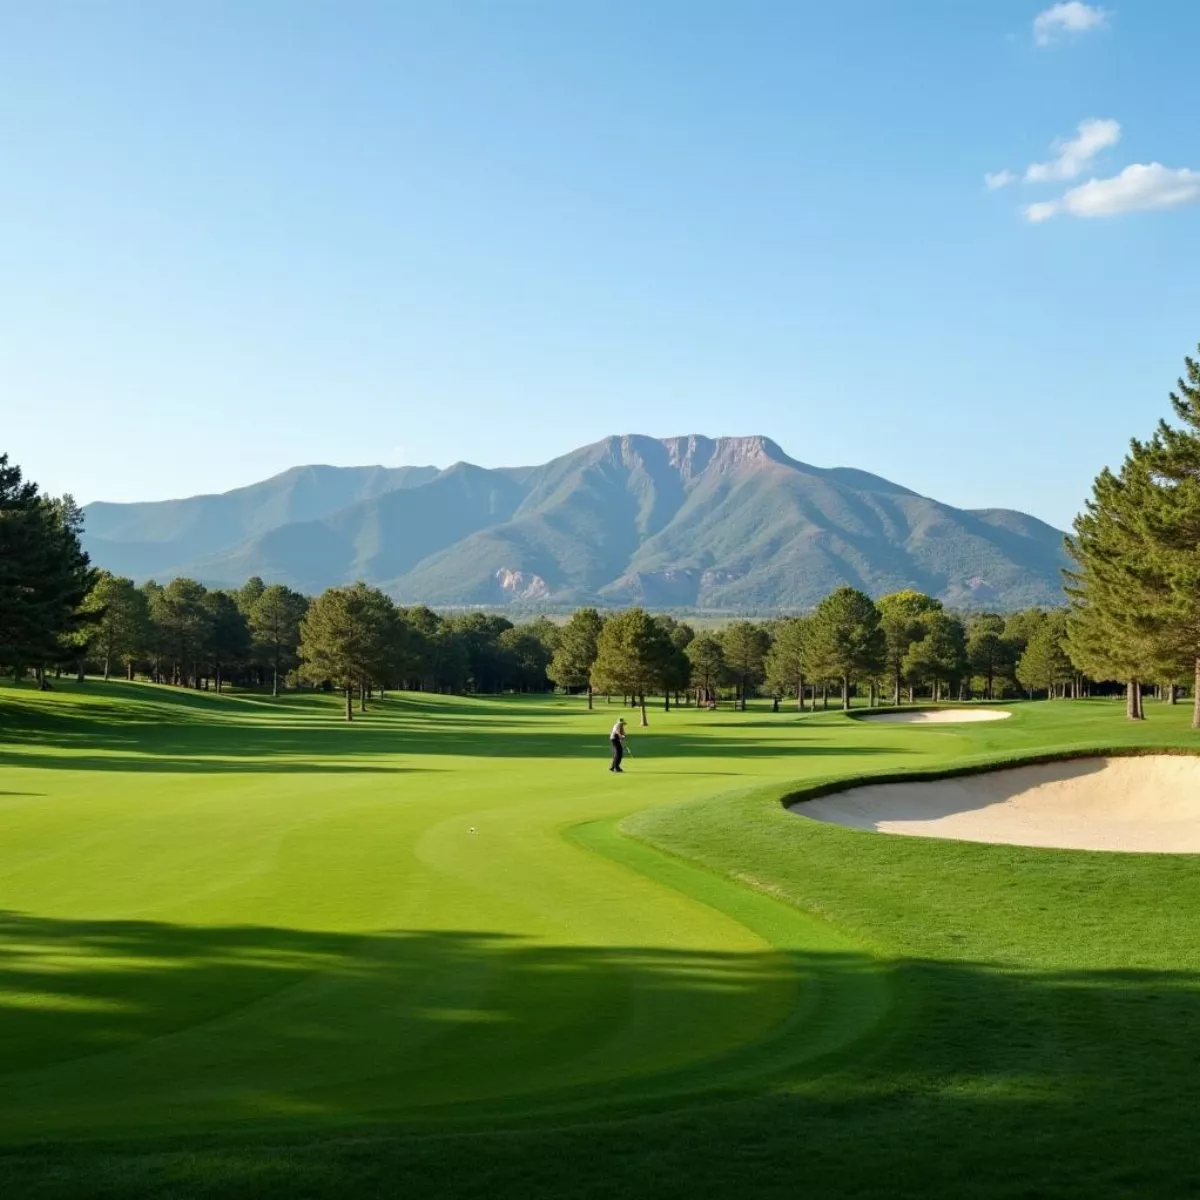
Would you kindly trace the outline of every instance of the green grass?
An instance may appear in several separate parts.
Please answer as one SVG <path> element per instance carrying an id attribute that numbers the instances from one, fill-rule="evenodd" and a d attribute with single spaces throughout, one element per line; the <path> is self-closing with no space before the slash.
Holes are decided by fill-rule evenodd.
<path id="1" fill-rule="evenodd" d="M 1200 1186 L 1190 1115 L 1200 1097 L 1200 863 L 1190 857 L 1089 854 L 886 837 L 805 821 L 782 808 L 783 796 L 846 778 L 932 771 L 1091 747 L 1196 746 L 1185 709 L 1151 705 L 1149 722 L 1131 726 L 1111 701 L 1020 705 L 1009 721 L 960 727 L 870 725 L 832 714 L 654 712 L 622 779 L 606 773 L 606 733 L 619 709 L 564 700 L 391 698 L 348 727 L 332 697 L 223 696 L 95 681 L 46 693 L 0 686 L 0 1194 L 26 1196 L 716 1195 L 1181 1195 Z"/>

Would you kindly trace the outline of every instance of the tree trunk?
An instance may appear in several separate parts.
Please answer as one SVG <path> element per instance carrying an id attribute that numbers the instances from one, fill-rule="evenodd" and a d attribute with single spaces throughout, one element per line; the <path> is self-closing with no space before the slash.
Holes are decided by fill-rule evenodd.
<path id="1" fill-rule="evenodd" d="M 1142 709 L 1141 687 L 1140 682 L 1136 680 L 1130 680 L 1127 684 L 1126 707 L 1127 718 L 1131 720 L 1140 720 L 1145 718 Z"/>
<path id="2" fill-rule="evenodd" d="M 847 711 L 851 708 L 850 701 L 850 681 L 848 675 L 842 675 L 842 705 L 843 711 Z"/>
<path id="3" fill-rule="evenodd" d="M 828 685 L 827 681 L 822 683 L 822 710 L 824 711 L 828 709 Z"/>
<path id="4" fill-rule="evenodd" d="M 1195 660 L 1194 669 L 1193 700 L 1193 714 L 1192 727 L 1200 730 L 1200 656 Z"/>
<path id="5" fill-rule="evenodd" d="M 345 717 L 348 722 L 353 722 L 353 688 L 348 684 L 345 689 Z"/>
<path id="6" fill-rule="evenodd" d="M 910 705 L 914 703 L 915 695 L 915 688 L 910 685 L 908 689 L 908 699 L 907 701 Z"/>
<path id="7" fill-rule="evenodd" d="M 646 709 L 645 694 L 639 696 L 640 708 L 640 725 L 644 728 L 649 726 L 648 718 Z"/>
<path id="8" fill-rule="evenodd" d="M 103 677 L 105 682 L 108 682 L 110 678 L 110 656 L 106 653 L 104 661 L 104 672 Z"/>
<path id="9" fill-rule="evenodd" d="M 133 661 L 131 657 L 127 662 L 126 667 L 126 680 L 132 682 L 134 676 Z"/>
<path id="10" fill-rule="evenodd" d="M 878 706 L 878 685 L 876 680 L 872 679 L 870 684 L 869 699 L 869 707 L 874 708 Z"/>
<path id="11" fill-rule="evenodd" d="M 1167 703 L 1172 706 L 1177 705 L 1178 699 L 1178 686 L 1174 683 L 1168 684 L 1168 694 Z"/>
<path id="12" fill-rule="evenodd" d="M 359 702 L 360 712 L 367 712 L 367 689 L 365 681 L 360 681 L 359 690 Z"/>
<path id="13" fill-rule="evenodd" d="M 670 712 L 671 706 L 670 692 L 665 690 L 664 697 L 664 712 Z"/>
<path id="14" fill-rule="evenodd" d="M 805 683 L 804 676 L 801 672 L 798 679 L 798 699 L 797 703 L 799 711 L 805 712 Z"/>
<path id="15" fill-rule="evenodd" d="M 218 694 L 221 694 L 222 688 L 222 674 L 219 662 L 215 667 L 215 688 Z"/>
<path id="16" fill-rule="evenodd" d="M 279 693 L 279 671 L 278 660 L 276 660 L 273 669 L 273 689 L 272 693 L 273 697 L 278 697 Z"/>
<path id="17" fill-rule="evenodd" d="M 588 710 L 593 711 L 593 689 L 589 682 L 587 689 Z"/>
<path id="18" fill-rule="evenodd" d="M 893 699 L 893 704 L 898 707 L 902 704 L 902 698 L 901 694 L 902 682 L 901 675 L 899 667 L 897 667 L 894 674 Z"/>
<path id="19" fill-rule="evenodd" d="M 85 680 L 85 663 L 83 659 L 79 659 L 77 663 L 76 681 L 82 684 Z"/>

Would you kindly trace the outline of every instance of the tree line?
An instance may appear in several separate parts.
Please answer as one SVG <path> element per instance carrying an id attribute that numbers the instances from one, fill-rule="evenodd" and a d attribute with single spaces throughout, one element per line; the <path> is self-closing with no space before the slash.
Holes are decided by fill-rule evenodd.
<path id="1" fill-rule="evenodd" d="M 1143 687 L 1147 680 L 1164 681 L 1174 697 L 1177 685 L 1190 680 L 1193 690 L 1193 727 L 1200 727 L 1200 350 L 1196 359 L 1185 357 L 1184 373 L 1168 398 L 1175 425 L 1162 418 L 1148 440 L 1134 439 L 1119 470 L 1102 470 L 1067 545 L 1075 564 L 1067 580 L 1066 652 L 1073 665 L 1097 677 L 1126 681 L 1127 716 L 1141 720 Z"/>
<path id="2" fill-rule="evenodd" d="M 71 497 L 49 498 L 0 455 L 0 669 L 47 685 L 47 672 L 121 673 L 171 685 L 221 689 L 227 682 L 265 687 L 313 686 L 344 691 L 348 720 L 377 693 L 392 689 L 487 693 L 550 690 L 621 697 L 646 715 L 647 696 L 677 703 L 713 704 L 726 695 L 743 709 L 749 696 L 764 693 L 804 708 L 829 705 L 831 695 L 846 708 L 857 691 L 874 703 L 1044 694 L 1049 697 L 1088 695 L 1093 680 L 1121 682 L 1130 718 L 1141 719 L 1147 684 L 1173 704 L 1188 683 L 1194 698 L 1193 724 L 1200 728 L 1200 361 L 1186 357 L 1184 374 L 1169 398 L 1176 424 L 1161 420 L 1149 440 L 1133 440 L 1120 470 L 1102 470 L 1066 544 L 1075 566 L 1066 573 L 1067 606 L 1010 613 L 955 614 L 930 595 L 907 589 L 874 600 L 854 587 L 840 586 L 807 615 L 732 622 L 718 631 L 698 630 L 686 622 L 637 608 L 613 614 L 582 608 L 561 625 L 544 617 L 523 626 L 490 614 L 444 615 L 423 606 L 404 607 L 365 583 L 331 588 L 313 599 L 254 577 L 237 589 L 212 589 L 186 578 L 141 584 L 92 568 L 80 544 L 83 516 Z"/>
<path id="3" fill-rule="evenodd" d="M 40 680 L 48 667 L 145 679 L 159 684 L 220 690 L 227 684 L 280 688 L 311 686 L 344 692 L 348 720 L 375 695 L 394 689 L 453 693 L 560 690 L 585 695 L 590 708 L 597 693 L 639 706 L 645 723 L 648 697 L 678 704 L 714 705 L 727 696 L 741 710 L 754 694 L 794 701 L 800 709 L 848 705 L 856 689 L 875 702 L 979 696 L 997 698 L 1037 689 L 1058 695 L 1079 682 L 1064 658 L 1065 614 L 1034 609 L 1012 614 L 955 615 L 930 596 L 909 589 L 874 601 L 858 589 L 840 587 L 807 615 L 757 622 L 741 619 L 715 631 L 698 631 L 689 623 L 638 608 L 610 614 L 584 607 L 560 625 L 544 617 L 523 625 L 481 611 L 448 617 L 423 606 L 401 607 L 380 590 L 361 583 L 328 589 L 314 599 L 255 577 L 236 590 L 210 589 L 190 578 L 144 583 L 87 568 L 89 586 L 61 638 L 47 650 L 42 643 L 3 663 L 21 674 L 36 660 Z"/>

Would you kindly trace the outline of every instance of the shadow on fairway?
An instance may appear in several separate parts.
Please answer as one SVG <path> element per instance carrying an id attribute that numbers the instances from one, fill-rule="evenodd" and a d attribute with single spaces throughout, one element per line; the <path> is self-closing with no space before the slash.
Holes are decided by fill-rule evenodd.
<path id="1" fill-rule="evenodd" d="M 862 1045 L 770 1081 L 733 1087 L 720 1104 L 686 1108 L 661 1101 L 639 1110 L 637 1122 L 522 1122 L 505 1132 L 411 1136 L 360 1120 L 357 1133 L 321 1131 L 327 1121 L 387 1118 L 466 1077 L 484 1092 L 499 1078 L 519 1087 L 566 1058 L 606 1053 L 604 1043 L 574 1042 L 558 1018 L 587 996 L 615 1012 L 637 1004 L 728 1021 L 784 974 L 816 989 L 878 967 L 864 955 L 736 954 L 639 947 L 555 947 L 473 932 L 398 932 L 361 936 L 255 927 L 204 929 L 141 921 L 62 921 L 8 912 L 0 918 L 0 1102 L 9 1137 L 84 1133 L 59 1112 L 152 1111 L 157 1096 L 179 1119 L 143 1145 L 64 1145 L 0 1151 L 0 1184 L 7 1195 L 34 1196 L 563 1196 L 794 1196 L 800 1179 L 807 1195 L 1117 1196 L 1190 1194 L 1200 1180 L 1192 1115 L 1200 1098 L 1200 975 L 1190 971 L 1095 970 L 1025 973 L 986 963 L 901 959 L 889 967 L 896 1004 L 888 1025 Z M 218 1141 L 196 1140 L 190 1105 L 219 1121 L 222 1102 L 235 1133 Z M 276 1122 L 276 1133 L 252 1132 L 256 1114 Z M 146 1134 L 133 1120 L 120 1136 Z"/>
<path id="2" fill-rule="evenodd" d="M 443 704 L 424 709 L 409 702 L 378 701 L 346 723 L 326 698 L 261 716 L 254 706 L 221 703 L 219 698 L 172 688 L 145 696 L 147 685 L 115 686 L 123 698 L 118 705 L 80 698 L 77 691 L 68 704 L 20 707 L 6 713 L 0 736 L 0 765 L 76 770 L 141 770 L 171 772 L 216 772 L 395 773 L 408 769 L 391 764 L 397 756 L 417 754 L 494 758 L 602 760 L 608 755 L 609 718 L 597 713 L 595 733 L 556 729 L 551 707 L 538 714 L 514 717 L 497 706 L 495 714 L 479 717 L 480 705 Z M 786 759 L 794 755 L 851 757 L 912 752 L 901 748 L 823 738 L 819 729 L 797 726 L 795 739 L 784 743 L 738 737 L 739 721 L 715 723 L 725 734 L 702 737 L 660 729 L 630 733 L 634 754 L 657 759 Z M 455 713 L 456 709 L 473 713 L 470 721 Z"/>

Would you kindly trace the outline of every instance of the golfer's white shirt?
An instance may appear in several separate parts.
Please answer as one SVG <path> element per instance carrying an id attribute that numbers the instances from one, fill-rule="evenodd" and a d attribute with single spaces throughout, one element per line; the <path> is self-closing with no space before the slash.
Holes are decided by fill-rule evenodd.
<path id="1" fill-rule="evenodd" d="M 613 728 L 610 735 L 610 739 L 615 738 L 619 739 L 623 738 L 624 734 L 621 723 L 619 721 Z"/>

